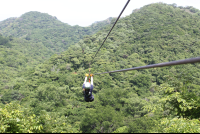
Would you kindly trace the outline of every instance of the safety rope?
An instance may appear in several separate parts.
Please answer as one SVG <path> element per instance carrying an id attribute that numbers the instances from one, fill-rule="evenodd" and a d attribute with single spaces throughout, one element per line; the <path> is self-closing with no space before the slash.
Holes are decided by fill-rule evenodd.
<path id="1" fill-rule="evenodd" d="M 119 70 L 111 71 L 100 73 L 93 74 L 95 75 L 109 73 L 121 72 L 133 70 L 147 69 L 149 68 L 162 67 L 176 65 L 184 64 L 193 63 L 200 62 L 200 57 L 195 57 L 197 58 L 193 58 L 181 60 L 168 62 L 161 63 L 148 65 L 144 66 L 137 67 L 125 69 Z"/>
<path id="2" fill-rule="evenodd" d="M 101 48 L 109 35 L 117 22 L 123 12 L 127 6 L 130 1 L 131 0 L 128 0 L 126 4 L 119 15 L 112 27 L 110 31 L 109 32 L 101 45 L 96 53 L 94 57 L 92 57 L 92 61 L 88 64 L 91 65 L 94 59 Z"/>

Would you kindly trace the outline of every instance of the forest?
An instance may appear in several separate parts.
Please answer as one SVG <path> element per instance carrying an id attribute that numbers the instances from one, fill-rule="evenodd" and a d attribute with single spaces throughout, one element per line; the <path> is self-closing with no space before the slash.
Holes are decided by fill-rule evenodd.
<path id="1" fill-rule="evenodd" d="M 94 23 L 89 27 L 71 26 L 61 22 L 55 17 L 37 12 L 24 13 L 20 18 L 10 18 L 4 21 L 0 22 L 0 114 L 0 132 L 3 133 L 107 133 L 200 133 L 200 64 L 197 63 L 123 72 L 97 75 L 94 75 L 94 88 L 93 92 L 94 98 L 94 102 L 85 102 L 82 90 L 85 74 L 89 72 L 89 64 L 92 58 L 100 46 L 117 18 L 109 18 L 104 21 Z M 124 17 L 119 20 L 91 65 L 91 73 L 97 73 L 141 66 L 183 59 L 200 56 L 200 10 L 190 6 L 184 7 L 179 7 L 175 4 L 154 3 L 135 10 L 128 16 Z"/>

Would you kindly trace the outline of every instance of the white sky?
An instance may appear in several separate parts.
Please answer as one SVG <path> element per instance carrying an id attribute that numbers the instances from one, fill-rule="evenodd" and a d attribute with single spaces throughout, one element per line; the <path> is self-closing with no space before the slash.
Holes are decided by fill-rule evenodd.
<path id="1" fill-rule="evenodd" d="M 58 20 L 59 20 L 70 25 L 88 26 L 95 22 L 96 21 L 101 21 L 106 19 L 109 17 L 117 17 L 123 8 L 127 1 L 128 0 L 3 0 L 1 1 L 0 12 L 0 21 L 2 21 L 8 18 L 13 17 L 19 17 L 23 14 L 30 11 L 37 11 L 43 13 L 48 13 L 49 15 L 56 16 Z M 152 3 L 159 2 L 163 2 L 169 4 L 175 3 L 179 6 L 192 6 L 198 9 L 200 9 L 200 0 L 131 0 L 122 15 L 122 16 L 126 16 L 132 13 L 132 10 L 139 8 Z"/>

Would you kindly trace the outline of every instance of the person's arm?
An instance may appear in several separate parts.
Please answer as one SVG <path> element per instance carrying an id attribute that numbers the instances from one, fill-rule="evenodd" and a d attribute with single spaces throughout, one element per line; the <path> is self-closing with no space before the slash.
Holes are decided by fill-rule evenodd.
<path id="1" fill-rule="evenodd" d="M 85 84 L 87 80 L 87 76 L 85 76 L 85 80 L 83 84 Z"/>
<path id="2" fill-rule="evenodd" d="M 85 83 L 87 82 L 87 78 L 89 75 L 90 74 L 85 74 L 85 79 L 82 87 L 83 89 L 84 92 L 85 90 Z"/>
<path id="3" fill-rule="evenodd" d="M 89 75 L 91 76 L 91 85 L 90 92 L 94 91 L 93 90 L 93 74 Z"/>
<path id="4" fill-rule="evenodd" d="M 93 76 L 91 76 L 91 85 L 93 85 Z"/>
<path id="5" fill-rule="evenodd" d="M 82 87 L 83 89 L 84 91 L 85 89 L 85 84 L 87 80 L 87 76 L 86 76 Z"/>

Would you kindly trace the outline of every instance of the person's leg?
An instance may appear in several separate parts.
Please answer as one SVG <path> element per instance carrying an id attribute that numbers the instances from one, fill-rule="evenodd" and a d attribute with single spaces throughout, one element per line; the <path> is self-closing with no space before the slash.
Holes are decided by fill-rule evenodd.
<path id="1" fill-rule="evenodd" d="M 90 100 L 90 102 L 94 101 L 94 98 Z"/>
<path id="2" fill-rule="evenodd" d="M 91 99 L 89 98 L 84 98 L 86 102 L 90 102 L 94 101 L 94 97 L 93 94 Z"/>
<path id="3" fill-rule="evenodd" d="M 89 102 L 90 100 L 85 99 L 86 102 Z"/>

